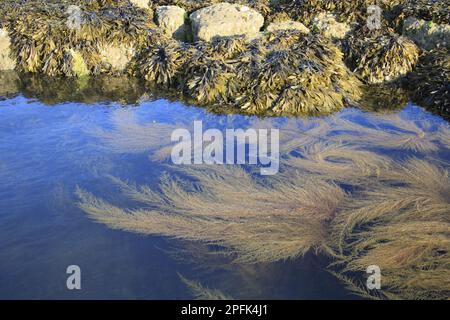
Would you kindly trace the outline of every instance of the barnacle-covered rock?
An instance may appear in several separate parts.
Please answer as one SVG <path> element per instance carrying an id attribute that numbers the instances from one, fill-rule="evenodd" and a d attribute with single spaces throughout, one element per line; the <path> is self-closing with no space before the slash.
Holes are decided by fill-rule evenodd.
<path id="1" fill-rule="evenodd" d="M 157 8 L 155 12 L 156 14 L 157 23 L 163 33 L 167 36 L 182 41 L 186 41 L 189 37 L 188 32 L 190 27 L 185 23 L 187 18 L 187 14 L 184 9 L 177 6 L 162 6 Z"/>
<path id="2" fill-rule="evenodd" d="M 190 15 L 190 20 L 192 25 L 194 40 L 198 40 L 209 41 L 216 38 L 231 36 L 238 36 L 243 35 L 250 39 L 258 36 L 260 30 L 264 24 L 264 17 L 256 11 L 246 6 L 227 3 L 224 2 L 207 7 L 196 11 Z"/>
<path id="3" fill-rule="evenodd" d="M 351 29 L 351 28 L 347 23 L 343 22 L 338 22 L 334 14 L 323 12 L 313 18 L 312 22 L 312 26 L 313 30 L 316 30 L 322 33 L 325 37 L 337 39 L 344 39 L 347 35 Z"/>
<path id="4" fill-rule="evenodd" d="M 406 85 L 413 95 L 413 99 L 419 104 L 448 118 L 450 117 L 450 55 L 448 49 L 444 48 L 440 48 L 424 53 L 420 58 L 418 65 L 405 81 Z"/>
<path id="5" fill-rule="evenodd" d="M 404 76 L 414 68 L 419 56 L 419 49 L 412 41 L 391 31 L 377 31 L 372 34 L 368 33 L 367 30 L 362 29 L 354 34 L 347 41 L 345 46 L 347 57 L 347 62 L 356 73 L 366 82 L 372 84 L 394 81 Z"/>
<path id="6" fill-rule="evenodd" d="M 272 32 L 280 30 L 297 30 L 301 32 L 306 34 L 310 32 L 310 30 L 304 25 L 301 22 L 288 20 L 290 21 L 274 22 L 270 23 L 265 31 Z"/>
<path id="7" fill-rule="evenodd" d="M 408 17 L 403 23 L 403 35 L 404 35 L 411 39 L 422 48 L 426 50 L 430 50 L 437 47 L 450 47 L 450 24 L 437 24 L 432 22 L 414 18 L 415 17 Z"/>
<path id="8" fill-rule="evenodd" d="M 6 29 L 2 28 L 1 30 L 0 28 L 0 71 L 8 70 L 12 70 L 16 67 L 16 62 L 12 55 L 11 48 L 11 40 L 9 36 L 8 32 Z"/>

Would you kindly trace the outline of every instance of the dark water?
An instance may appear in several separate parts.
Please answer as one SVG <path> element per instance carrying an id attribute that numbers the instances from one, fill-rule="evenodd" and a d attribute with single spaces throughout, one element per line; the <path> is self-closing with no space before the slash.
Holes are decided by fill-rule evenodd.
<path id="1" fill-rule="evenodd" d="M 111 229 L 104 225 L 94 222 L 78 207 L 75 191 L 78 186 L 105 197 L 114 198 L 116 192 L 110 185 L 106 176 L 112 175 L 128 180 L 152 185 L 167 167 L 152 158 L 152 146 L 155 142 L 146 136 L 153 126 L 176 127 L 182 124 L 190 126 L 194 120 L 203 120 L 205 126 L 223 129 L 228 127 L 247 128 L 265 124 L 268 120 L 242 116 L 221 116 L 209 114 L 204 110 L 162 100 L 144 102 L 137 106 L 123 106 L 112 104 L 99 104 L 65 103 L 49 106 L 38 101 L 19 96 L 0 102 L 0 299 L 80 299 L 177 299 L 192 298 L 191 293 L 177 275 L 178 272 L 211 288 L 218 288 L 234 298 L 265 299 L 345 299 L 355 298 L 325 269 L 328 260 L 311 254 L 294 261 L 249 265 L 229 265 L 225 268 L 205 268 L 188 259 L 179 259 L 173 254 L 181 245 L 196 251 L 195 244 L 183 244 L 159 237 L 147 236 Z M 404 110 L 396 112 L 394 116 L 426 122 L 425 131 L 447 124 L 440 118 L 429 114 L 418 107 L 409 105 Z M 66 287 L 66 268 L 70 265 L 79 265 L 82 271 L 82 290 L 69 291 Z M 371 115 L 355 110 L 344 110 L 340 115 L 364 124 Z M 299 133 L 307 126 L 309 120 L 301 119 L 295 120 L 277 119 L 270 122 L 273 127 L 282 127 L 286 121 L 294 122 Z M 161 143 L 171 138 L 162 129 L 160 138 Z M 387 125 L 391 115 L 387 115 L 383 125 Z M 137 139 L 141 132 L 144 139 Z"/>

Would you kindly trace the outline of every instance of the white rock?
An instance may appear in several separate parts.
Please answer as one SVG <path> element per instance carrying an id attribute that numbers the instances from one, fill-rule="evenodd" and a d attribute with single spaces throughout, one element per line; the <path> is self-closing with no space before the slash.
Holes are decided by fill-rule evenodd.
<path id="1" fill-rule="evenodd" d="M 156 9 L 156 13 L 157 23 L 160 28 L 164 34 L 175 39 L 183 41 L 186 40 L 188 28 L 185 23 L 187 18 L 187 14 L 185 10 L 177 6 L 161 6 Z"/>
<path id="2" fill-rule="evenodd" d="M 300 22 L 287 20 L 289 21 L 277 22 L 272 23 L 267 27 L 267 31 L 271 32 L 279 30 L 298 30 L 302 32 L 303 33 L 308 34 L 310 31 L 305 25 Z"/>
<path id="3" fill-rule="evenodd" d="M 259 36 L 259 32 L 264 23 L 264 17 L 256 11 L 248 7 L 236 4 L 224 3 L 219 3 L 196 11 L 190 15 L 194 39 L 197 40 L 209 41 L 216 38 L 231 36 L 246 36 L 249 40 Z"/>
<path id="4" fill-rule="evenodd" d="M 337 22 L 335 15 L 328 13 L 323 12 L 314 17 L 312 23 L 313 27 L 318 29 L 325 37 L 337 39 L 343 39 L 347 35 L 351 28 L 348 24 L 344 23 Z"/>
<path id="5" fill-rule="evenodd" d="M 435 23 L 417 19 L 413 17 L 409 17 L 404 21 L 403 26 L 403 35 L 409 38 L 422 48 L 426 50 L 430 50 L 438 46 L 438 44 L 443 47 L 450 47 L 450 24 L 435 24 Z"/>
<path id="6" fill-rule="evenodd" d="M 0 29 L 0 69 L 1 71 L 8 70 L 12 70 L 14 69 L 16 65 L 16 61 L 12 57 L 11 44 L 11 40 L 9 36 L 8 31 L 5 29 Z"/>
<path id="7" fill-rule="evenodd" d="M 149 0 L 130 0 L 131 3 L 140 8 L 143 8 L 148 9 L 149 7 Z"/>
<path id="8" fill-rule="evenodd" d="M 109 44 L 100 45 L 99 49 L 101 61 L 110 65 L 113 71 L 120 72 L 124 71 L 127 66 L 135 54 L 135 49 L 131 46 L 127 46 L 123 45 L 117 46 Z"/>

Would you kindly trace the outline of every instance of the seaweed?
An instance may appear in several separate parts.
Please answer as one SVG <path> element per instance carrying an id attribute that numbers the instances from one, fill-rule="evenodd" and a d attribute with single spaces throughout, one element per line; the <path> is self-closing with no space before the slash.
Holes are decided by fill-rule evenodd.
<path id="1" fill-rule="evenodd" d="M 417 62 L 419 57 L 419 48 L 410 40 L 393 32 L 391 29 L 384 29 L 372 31 L 368 31 L 366 27 L 362 27 L 351 35 L 345 42 L 344 49 L 346 56 L 346 61 L 349 66 L 361 79 L 370 84 L 376 84 L 394 81 L 404 76 L 413 69 Z"/>
<path id="2" fill-rule="evenodd" d="M 412 92 L 413 100 L 426 107 L 431 111 L 442 115 L 448 119 L 450 116 L 450 56 L 447 48 L 440 48 L 423 53 L 420 58 L 417 66 L 408 76 L 405 80 L 405 87 Z"/>

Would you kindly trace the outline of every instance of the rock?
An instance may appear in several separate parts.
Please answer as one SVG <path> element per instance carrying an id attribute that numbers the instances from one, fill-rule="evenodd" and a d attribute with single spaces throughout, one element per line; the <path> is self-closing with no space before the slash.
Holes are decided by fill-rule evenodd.
<path id="1" fill-rule="evenodd" d="M 337 22 L 335 15 L 323 12 L 318 15 L 314 17 L 312 22 L 313 28 L 321 32 L 325 37 L 337 39 L 343 39 L 348 33 L 351 29 L 348 24 L 344 23 Z"/>
<path id="2" fill-rule="evenodd" d="M 259 36 L 259 32 L 264 23 L 264 17 L 256 11 L 246 6 L 236 4 L 224 3 L 219 3 L 196 11 L 190 15 L 194 39 L 197 40 L 209 41 L 215 38 L 218 38 L 232 36 L 240 36 L 244 35 L 248 39 L 252 39 Z"/>
<path id="3" fill-rule="evenodd" d="M 439 46 L 442 47 L 450 47 L 450 24 L 436 24 L 432 22 L 414 18 L 415 17 L 409 17 L 404 21 L 403 26 L 403 35 L 409 38 L 422 48 L 426 50 L 430 50 Z"/>
<path id="4" fill-rule="evenodd" d="M 188 36 L 187 34 L 188 28 L 185 22 L 187 18 L 187 14 L 185 10 L 177 6 L 159 6 L 156 10 L 157 23 L 163 33 L 168 36 L 178 40 L 183 41 L 187 40 Z"/>
<path id="5" fill-rule="evenodd" d="M 271 23 L 267 28 L 268 33 L 269 32 L 273 32 L 279 30 L 297 30 L 303 33 L 308 34 L 310 31 L 305 25 L 300 22 L 289 20 L 291 21 L 275 22 Z"/>
<path id="6" fill-rule="evenodd" d="M 102 62 L 107 64 L 111 67 L 111 71 L 116 72 L 123 72 L 135 54 L 135 49 L 131 46 L 106 44 L 99 47 L 100 56 Z"/>
<path id="7" fill-rule="evenodd" d="M 6 29 L 0 29 L 0 71 L 5 70 L 12 70 L 14 69 L 16 65 L 16 61 L 11 56 L 11 40 L 8 33 Z"/>
<path id="8" fill-rule="evenodd" d="M 148 9 L 149 7 L 149 0 L 130 0 L 131 3 L 140 8 L 143 8 Z"/>

